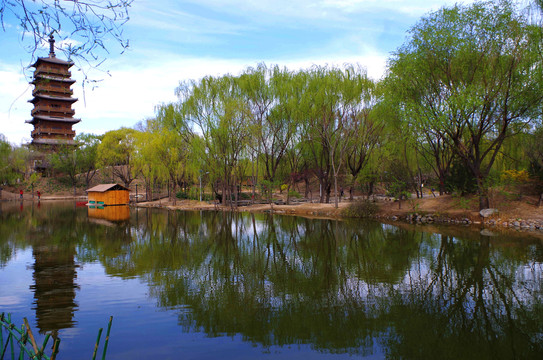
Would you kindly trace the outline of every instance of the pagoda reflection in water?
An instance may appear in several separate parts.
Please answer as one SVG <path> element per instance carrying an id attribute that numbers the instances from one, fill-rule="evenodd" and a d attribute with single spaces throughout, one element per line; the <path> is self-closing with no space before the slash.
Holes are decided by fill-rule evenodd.
<path id="1" fill-rule="evenodd" d="M 33 275 L 34 285 L 29 286 L 34 293 L 34 301 L 37 325 L 41 333 L 52 332 L 55 336 L 58 330 L 73 327 L 74 323 L 73 318 L 78 306 L 75 301 L 76 291 L 79 287 L 76 283 L 77 274 L 76 272 L 75 255 L 76 253 L 74 245 L 48 245 L 36 244 L 33 248 L 33 256 L 35 260 L 33 267 Z"/>

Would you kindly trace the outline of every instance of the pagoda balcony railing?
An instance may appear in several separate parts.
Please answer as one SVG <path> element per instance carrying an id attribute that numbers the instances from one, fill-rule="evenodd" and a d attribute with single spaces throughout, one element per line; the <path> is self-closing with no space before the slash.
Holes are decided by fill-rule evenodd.
<path id="1" fill-rule="evenodd" d="M 32 95 L 35 96 L 38 94 L 49 95 L 55 95 L 52 93 L 56 93 L 68 95 L 73 95 L 73 90 L 72 90 L 68 88 L 60 88 L 49 86 L 38 86 L 40 87 L 36 87 L 32 92 Z"/>
<path id="2" fill-rule="evenodd" d="M 40 128 L 36 129 L 31 132 L 31 136 L 34 138 L 35 136 L 44 135 L 63 135 L 71 138 L 75 136 L 75 131 L 73 130 L 60 129 L 48 128 Z"/>
<path id="3" fill-rule="evenodd" d="M 42 66 L 34 71 L 34 77 L 35 77 L 40 74 L 53 74 L 60 75 L 63 77 L 71 77 L 71 72 L 69 71 L 53 67 L 44 67 Z"/>
<path id="4" fill-rule="evenodd" d="M 53 115 L 50 113 L 55 113 L 67 115 L 74 115 L 75 111 L 72 109 L 66 109 L 48 106 L 39 106 L 31 111 L 31 115 L 33 116 L 39 113 L 46 113 L 49 115 Z"/>

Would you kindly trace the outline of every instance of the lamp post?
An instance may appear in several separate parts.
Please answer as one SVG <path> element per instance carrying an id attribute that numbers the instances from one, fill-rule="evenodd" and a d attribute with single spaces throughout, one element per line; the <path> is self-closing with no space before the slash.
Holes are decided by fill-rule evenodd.
<path id="1" fill-rule="evenodd" d="M 200 184 L 200 188 L 199 201 L 201 202 L 202 200 L 202 170 L 200 170 L 200 174 L 199 178 Z M 203 174 L 204 175 L 206 175 L 210 173 L 208 172 L 207 172 Z"/>

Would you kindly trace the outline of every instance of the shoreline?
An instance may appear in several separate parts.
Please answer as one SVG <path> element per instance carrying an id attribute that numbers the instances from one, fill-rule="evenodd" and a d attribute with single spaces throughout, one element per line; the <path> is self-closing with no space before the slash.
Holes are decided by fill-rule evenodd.
<path id="1" fill-rule="evenodd" d="M 543 207 L 539 208 L 534 205 L 537 201 L 528 197 L 521 201 L 503 201 L 498 203 L 496 207 L 499 211 L 494 215 L 484 218 L 472 207 L 466 207 L 465 203 L 471 198 L 456 198 L 449 195 L 439 197 L 405 200 L 400 206 L 397 201 L 386 201 L 386 197 L 373 201 L 378 207 L 377 212 L 367 218 L 391 224 L 400 223 L 419 225 L 453 225 L 476 226 L 490 229 L 519 231 L 543 235 Z M 361 218 L 344 216 L 343 210 L 353 202 L 349 200 L 340 201 L 336 210 L 334 203 L 295 202 L 289 205 L 283 204 L 259 204 L 240 206 L 236 208 L 208 202 L 200 202 L 196 200 L 180 200 L 172 201 L 165 199 L 148 202 L 129 203 L 130 207 L 151 208 L 158 208 L 175 211 L 225 211 L 259 213 L 269 213 L 319 219 L 340 219 L 344 220 Z M 86 195 L 52 195 L 42 196 L 39 201 L 35 195 L 33 199 L 30 194 L 25 194 L 23 199 L 18 198 L 18 194 L 10 194 L 9 198 L 1 197 L 0 202 L 15 202 L 82 201 L 88 200 Z"/>
<path id="2" fill-rule="evenodd" d="M 388 202 L 377 201 L 379 209 L 377 213 L 366 218 L 390 224 L 401 223 L 415 225 L 451 225 L 476 226 L 487 229 L 519 231 L 543 235 L 543 209 L 537 209 L 537 217 L 532 218 L 520 217 L 510 211 L 503 212 L 484 218 L 477 211 L 464 209 L 447 209 L 439 211 L 426 210 L 402 209 L 394 209 Z M 281 215 L 299 216 L 307 218 L 345 220 L 362 218 L 345 216 L 341 213 L 352 201 L 341 201 L 337 210 L 333 204 L 309 203 L 300 203 L 288 205 L 279 205 L 261 204 L 242 206 L 235 208 L 190 200 L 179 200 L 175 205 L 166 200 L 150 202 L 133 203 L 129 206 L 145 208 L 159 208 L 174 211 L 225 211 L 259 213 L 271 213 Z M 391 202 L 396 206 L 397 202 Z"/>

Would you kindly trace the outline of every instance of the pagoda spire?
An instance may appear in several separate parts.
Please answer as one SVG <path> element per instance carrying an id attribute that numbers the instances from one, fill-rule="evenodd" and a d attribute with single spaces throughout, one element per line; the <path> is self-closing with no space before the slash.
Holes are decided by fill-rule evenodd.
<path id="1" fill-rule="evenodd" d="M 54 58 L 55 56 L 54 47 L 55 41 L 52 31 L 50 35 L 49 34 L 49 39 L 48 41 L 50 45 L 50 48 L 49 57 Z"/>

